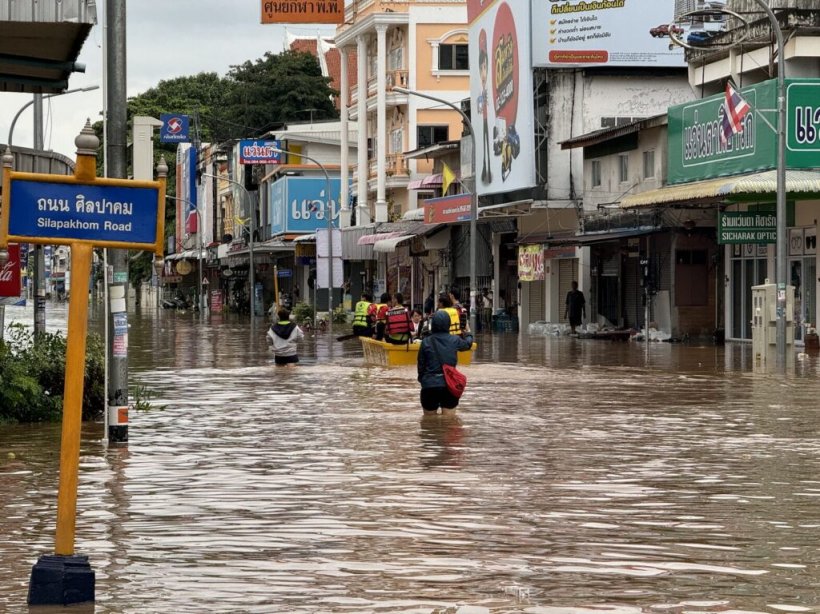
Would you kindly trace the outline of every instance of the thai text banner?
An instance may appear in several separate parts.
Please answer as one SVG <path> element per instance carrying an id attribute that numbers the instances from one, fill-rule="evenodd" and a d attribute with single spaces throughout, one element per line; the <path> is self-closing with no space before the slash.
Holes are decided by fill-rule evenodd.
<path id="1" fill-rule="evenodd" d="M 532 0 L 532 50 L 534 66 L 561 67 L 584 66 L 647 66 L 670 67 L 686 65 L 682 48 L 671 44 L 668 34 L 668 25 L 673 22 L 676 11 L 676 0 Z M 685 32 L 679 32 L 685 39 Z"/>
<path id="2" fill-rule="evenodd" d="M 718 244 L 761 244 L 776 243 L 777 233 L 776 234 L 777 219 L 775 214 L 767 212 L 720 212 L 718 218 Z"/>
<path id="3" fill-rule="evenodd" d="M 523 282 L 537 281 L 541 281 L 545 279 L 544 261 L 544 250 L 542 244 L 536 245 L 524 245 L 519 247 L 518 258 L 518 270 L 519 280 Z"/>
<path id="4" fill-rule="evenodd" d="M 69 183 L 57 183 L 12 179 L 10 192 L 9 235 L 24 237 L 54 239 L 54 243 L 62 244 L 79 241 L 151 244 L 156 243 L 158 206 L 158 190 L 153 188 L 97 186 Z"/>
<path id="5" fill-rule="evenodd" d="M 344 20 L 344 0 L 268 1 L 262 0 L 261 5 L 261 24 L 289 23 L 326 24 L 342 24 Z"/>

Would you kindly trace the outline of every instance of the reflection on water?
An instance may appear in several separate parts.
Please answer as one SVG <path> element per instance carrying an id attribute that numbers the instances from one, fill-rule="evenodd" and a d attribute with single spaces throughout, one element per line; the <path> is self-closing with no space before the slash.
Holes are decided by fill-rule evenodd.
<path id="1" fill-rule="evenodd" d="M 154 391 L 154 410 L 132 415 L 128 448 L 105 450 L 99 424 L 83 428 L 77 551 L 90 556 L 97 575 L 97 613 L 190 612 L 444 612 L 469 603 L 495 612 L 570 613 L 604 612 L 803 612 L 816 608 L 820 481 L 818 356 L 802 356 L 787 377 L 749 371 L 749 346 L 687 347 L 500 335 L 482 338 L 461 409 L 451 415 L 421 416 L 414 368 L 364 368 L 356 343 L 309 337 L 299 369 L 275 369 L 267 352 L 262 321 L 253 329 L 241 318 L 148 312 L 131 316 L 131 376 Z M 31 563 L 54 546 L 59 426 L 0 427 L 0 611 L 23 611 Z"/>

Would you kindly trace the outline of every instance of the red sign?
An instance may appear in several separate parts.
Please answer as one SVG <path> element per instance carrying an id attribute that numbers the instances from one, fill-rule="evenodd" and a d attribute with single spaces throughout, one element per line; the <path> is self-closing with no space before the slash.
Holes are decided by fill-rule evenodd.
<path id="1" fill-rule="evenodd" d="M 223 296 L 221 290 L 212 290 L 210 298 L 210 308 L 211 312 L 216 313 L 221 313 L 223 309 Z"/>
<path id="2" fill-rule="evenodd" d="M 465 221 L 469 221 L 471 217 L 471 194 L 459 194 L 440 198 L 428 199 L 424 201 L 424 213 L 425 223 L 445 223 Z"/>
<path id="3" fill-rule="evenodd" d="M 0 296 L 5 297 L 19 297 L 21 294 L 21 276 L 20 271 L 21 267 L 20 258 L 20 248 L 18 244 L 9 244 L 7 249 L 8 251 L 8 259 L 4 266 L 0 270 Z"/>

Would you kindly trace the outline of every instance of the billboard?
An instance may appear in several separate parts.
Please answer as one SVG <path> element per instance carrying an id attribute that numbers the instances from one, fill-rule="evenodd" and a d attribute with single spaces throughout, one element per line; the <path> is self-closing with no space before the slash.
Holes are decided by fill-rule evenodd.
<path id="1" fill-rule="evenodd" d="M 0 269 L 0 297 L 5 298 L 11 298 L 12 300 L 5 302 L 0 301 L 0 305 L 13 304 L 20 300 L 22 291 L 21 272 L 20 245 L 11 243 L 7 247 L 8 257 L 7 261 Z"/>
<path id="2" fill-rule="evenodd" d="M 604 0 L 594 1 L 572 0 L 532 0 L 532 44 L 533 66 L 547 67 L 600 66 L 654 66 L 663 67 L 686 66 L 683 49 L 671 43 L 666 26 L 674 22 L 676 0 Z"/>
<path id="3" fill-rule="evenodd" d="M 530 188 L 535 185 L 535 157 L 532 70 L 530 46 L 525 43 L 529 35 L 530 0 L 496 0 L 487 5 L 470 25 L 471 118 L 476 137 L 476 185 L 478 195 L 490 194 Z"/>
<path id="4" fill-rule="evenodd" d="M 447 223 L 467 221 L 471 219 L 471 194 L 458 194 L 449 196 L 424 200 L 424 220 L 426 224 L 439 223 Z"/>
<path id="5" fill-rule="evenodd" d="M 162 123 L 160 130 L 160 141 L 164 143 L 177 143 L 190 141 L 189 132 L 189 116 L 180 114 L 161 114 L 160 118 Z"/>
<path id="6" fill-rule="evenodd" d="M 518 259 L 518 275 L 519 281 L 525 282 L 536 281 L 542 281 L 545 279 L 544 256 L 544 250 L 542 245 L 523 245 L 519 246 Z"/>
<path id="7" fill-rule="evenodd" d="M 318 229 L 327 227 L 326 209 L 327 205 L 326 191 L 327 183 L 324 178 L 310 177 L 284 177 L 270 184 L 270 206 L 271 234 L 292 233 L 313 233 Z M 331 198 L 330 203 L 332 208 L 334 221 L 338 224 L 340 178 L 331 178 L 330 182 Z"/>

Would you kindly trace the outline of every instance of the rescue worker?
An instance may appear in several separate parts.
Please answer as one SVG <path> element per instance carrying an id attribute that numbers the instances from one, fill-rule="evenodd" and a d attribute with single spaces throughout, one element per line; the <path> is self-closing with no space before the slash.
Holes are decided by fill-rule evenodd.
<path id="1" fill-rule="evenodd" d="M 468 316 L 468 311 L 457 298 L 457 289 L 453 288 L 449 293 L 449 297 L 452 303 L 452 307 L 458 312 L 461 332 L 467 330 Z"/>
<path id="2" fill-rule="evenodd" d="M 461 335 L 463 330 L 462 328 L 461 319 L 458 310 L 453 305 L 450 295 L 443 293 L 438 296 L 437 309 L 446 312 L 450 320 L 449 333 L 455 335 Z"/>
<path id="3" fill-rule="evenodd" d="M 409 343 L 412 326 L 409 313 L 407 309 L 403 304 L 403 296 L 400 292 L 393 295 L 392 305 L 386 314 L 385 341 L 392 344 L 403 345 Z"/>
<path id="4" fill-rule="evenodd" d="M 372 298 L 369 293 L 363 292 L 360 301 L 356 303 L 353 322 L 353 334 L 358 336 L 373 337 L 373 322 L 370 318 L 369 311 L 372 304 Z"/>
<path id="5" fill-rule="evenodd" d="M 374 332 L 374 338 L 379 341 L 383 340 L 386 323 L 386 315 L 389 308 L 390 296 L 388 293 L 383 293 L 380 298 L 380 302 L 371 305 L 369 312 L 375 327 Z"/>

